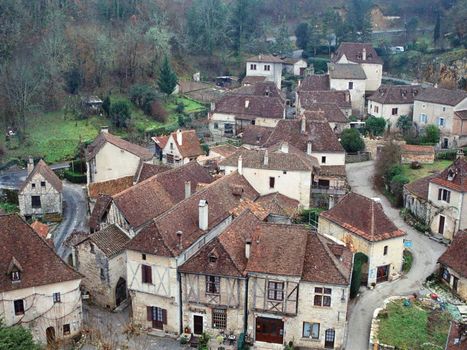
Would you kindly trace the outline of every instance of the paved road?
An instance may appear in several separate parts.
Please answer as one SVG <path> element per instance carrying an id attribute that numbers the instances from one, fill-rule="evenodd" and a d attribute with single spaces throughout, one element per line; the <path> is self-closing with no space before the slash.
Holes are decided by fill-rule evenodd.
<path id="1" fill-rule="evenodd" d="M 393 295 L 409 295 L 423 288 L 422 283 L 435 269 L 437 259 L 444 251 L 446 247 L 424 236 L 405 223 L 399 215 L 399 211 L 391 207 L 390 203 L 385 197 L 374 190 L 372 184 L 372 179 L 374 167 L 373 161 L 366 162 L 350 164 L 346 165 L 347 176 L 351 187 L 354 192 L 370 197 L 379 197 L 386 213 L 393 221 L 397 226 L 407 232 L 407 239 L 412 240 L 413 244 L 412 252 L 414 256 L 414 260 L 412 268 L 408 274 L 397 281 L 384 283 L 379 285 L 373 290 L 365 290 L 357 300 L 349 319 L 348 337 L 345 350 L 368 350 L 370 327 L 371 321 L 374 310 L 382 305 L 384 299 Z"/>

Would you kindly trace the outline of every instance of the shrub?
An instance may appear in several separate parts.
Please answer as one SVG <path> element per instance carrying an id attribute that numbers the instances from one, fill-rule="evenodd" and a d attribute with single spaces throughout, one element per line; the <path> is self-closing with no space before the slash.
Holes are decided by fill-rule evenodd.
<path id="1" fill-rule="evenodd" d="M 127 101 L 122 100 L 116 102 L 111 105 L 110 110 L 110 114 L 112 123 L 118 128 L 126 128 L 128 124 L 128 121 L 131 117 L 130 111 L 130 107 Z"/>
<path id="2" fill-rule="evenodd" d="M 184 103 L 182 102 L 178 102 L 176 106 L 175 111 L 180 114 L 184 113 L 185 107 Z"/>
<path id="3" fill-rule="evenodd" d="M 82 174 L 74 172 L 70 170 L 66 170 L 64 173 L 64 177 L 69 181 L 72 183 L 80 184 L 85 183 L 87 182 L 87 178 L 86 174 Z"/>
<path id="4" fill-rule="evenodd" d="M 368 257 L 363 253 L 359 252 L 355 254 L 354 261 L 350 291 L 350 297 L 352 298 L 356 297 L 360 288 L 361 282 L 361 278 L 362 266 L 368 261 Z"/>
<path id="5" fill-rule="evenodd" d="M 159 122 L 164 123 L 167 121 L 168 114 L 164 107 L 159 101 L 156 100 L 152 102 L 151 107 L 151 115 L 155 120 Z"/>
<path id="6" fill-rule="evenodd" d="M 86 174 L 87 166 L 86 168 L 86 163 L 84 159 L 79 159 L 75 160 L 74 159 L 71 163 L 70 161 L 70 168 L 73 172 L 81 174 Z"/>
<path id="7" fill-rule="evenodd" d="M 378 117 L 370 116 L 365 122 L 365 128 L 368 133 L 373 136 L 379 136 L 383 134 L 386 126 L 386 121 L 383 117 Z"/>
<path id="8" fill-rule="evenodd" d="M 341 143 L 346 152 L 357 152 L 362 150 L 366 147 L 360 133 L 357 129 L 351 128 L 350 129 L 346 129 L 342 132 L 341 137 Z"/>
<path id="9" fill-rule="evenodd" d="M 392 194 L 393 194 L 395 198 L 395 202 L 394 204 L 399 207 L 403 204 L 403 186 L 408 183 L 410 182 L 409 178 L 406 176 L 402 174 L 398 174 L 398 175 L 393 176 L 390 181 L 390 190 Z"/>
<path id="10" fill-rule="evenodd" d="M 440 136 L 440 130 L 436 125 L 430 124 L 425 128 L 422 140 L 423 143 L 430 143 L 435 144 L 439 142 Z"/>
<path id="11" fill-rule="evenodd" d="M 108 94 L 104 99 L 102 104 L 102 108 L 106 116 L 108 116 L 110 115 L 110 111 L 111 103 L 110 97 Z"/>
<path id="12" fill-rule="evenodd" d="M 185 117 L 182 115 L 178 115 L 177 118 L 177 122 L 180 127 L 184 127 L 186 123 L 185 122 Z"/>
<path id="13" fill-rule="evenodd" d="M 203 143 L 202 145 L 201 143 L 201 148 L 202 148 L 204 153 L 207 155 L 209 155 L 209 145 L 205 143 Z"/>
<path id="14" fill-rule="evenodd" d="M 422 166 L 420 162 L 416 161 L 412 161 L 410 164 L 410 168 L 413 169 L 418 169 L 422 168 Z"/>

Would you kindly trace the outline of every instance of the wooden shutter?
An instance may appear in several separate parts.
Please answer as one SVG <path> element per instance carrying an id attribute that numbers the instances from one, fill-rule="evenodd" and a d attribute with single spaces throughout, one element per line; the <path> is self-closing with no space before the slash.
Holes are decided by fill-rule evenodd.
<path id="1" fill-rule="evenodd" d="M 151 285 L 152 281 L 152 268 L 149 266 L 146 267 L 147 275 L 147 283 L 150 283 Z"/>
<path id="2" fill-rule="evenodd" d="M 446 191 L 446 202 L 450 203 L 450 191 Z"/>
<path id="3" fill-rule="evenodd" d="M 166 309 L 162 309 L 162 320 L 163 324 L 167 324 L 167 311 Z"/>
<path id="4" fill-rule="evenodd" d="M 147 306 L 147 321 L 152 321 L 152 308 L 151 306 Z"/>
<path id="5" fill-rule="evenodd" d="M 438 192 L 438 200 L 441 200 L 442 198 L 442 189 L 439 189 Z"/>

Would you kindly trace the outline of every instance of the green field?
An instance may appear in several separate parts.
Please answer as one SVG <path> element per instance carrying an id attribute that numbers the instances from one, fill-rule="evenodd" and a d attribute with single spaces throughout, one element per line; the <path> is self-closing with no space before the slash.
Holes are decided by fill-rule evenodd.
<path id="1" fill-rule="evenodd" d="M 414 181 L 432 174 L 434 172 L 439 172 L 443 170 L 449 166 L 453 162 L 449 160 L 440 160 L 435 162 L 432 164 L 422 164 L 422 168 L 418 169 L 411 169 L 409 164 L 403 164 L 403 174 L 407 176 L 410 180 L 410 182 Z"/>

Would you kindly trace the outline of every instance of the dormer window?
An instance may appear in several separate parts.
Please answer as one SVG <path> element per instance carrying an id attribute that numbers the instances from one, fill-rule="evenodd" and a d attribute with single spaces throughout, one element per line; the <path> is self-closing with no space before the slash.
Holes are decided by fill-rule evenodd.
<path id="1" fill-rule="evenodd" d="M 210 254 L 208 258 L 209 263 L 216 263 L 218 258 L 215 254 Z"/>
<path id="2" fill-rule="evenodd" d="M 21 274 L 23 270 L 19 262 L 13 257 L 12 256 L 7 272 L 9 275 L 12 282 L 20 282 L 21 280 Z"/>
<path id="3" fill-rule="evenodd" d="M 456 173 L 451 169 L 448 171 L 448 175 L 447 178 L 449 181 L 453 181 L 453 180 L 455 177 Z"/>
<path id="4" fill-rule="evenodd" d="M 11 274 L 11 281 L 14 282 L 20 282 L 21 280 L 21 275 L 20 271 L 16 270 L 17 271 L 12 271 Z"/>

